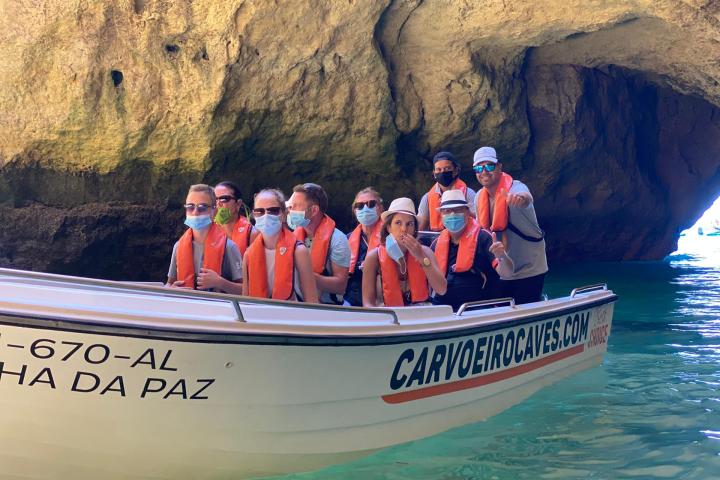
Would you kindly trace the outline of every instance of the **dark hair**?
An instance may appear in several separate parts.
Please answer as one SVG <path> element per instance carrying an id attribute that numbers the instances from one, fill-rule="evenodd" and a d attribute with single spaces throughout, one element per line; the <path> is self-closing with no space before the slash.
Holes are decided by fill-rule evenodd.
<path id="1" fill-rule="evenodd" d="M 229 189 L 232 190 L 233 194 L 236 198 L 237 199 L 242 199 L 242 196 L 240 188 L 238 185 L 231 181 L 222 181 L 215 186 L 218 187 L 224 187 Z"/>
<path id="2" fill-rule="evenodd" d="M 451 161 L 454 167 L 458 167 L 459 165 L 456 158 L 455 157 L 451 152 L 447 151 L 439 151 L 433 158 L 433 165 L 439 161 L 444 160 L 446 160 Z"/>
<path id="3" fill-rule="evenodd" d="M 318 205 L 320 212 L 324 214 L 327 210 L 328 206 L 328 198 L 326 193 L 322 187 L 314 183 L 303 183 L 305 184 L 300 184 L 293 187 L 293 192 L 303 193 L 308 201 L 315 205 Z"/>
<path id="4" fill-rule="evenodd" d="M 383 222 L 381 232 L 381 244 L 384 245 L 387 237 L 389 235 L 388 228 L 394 217 L 397 213 L 405 213 L 403 212 L 393 212 L 386 216 L 385 220 Z M 415 220 L 415 226 L 413 234 L 413 237 L 416 238 L 418 237 L 418 223 L 417 218 L 418 217 L 414 216 Z"/>

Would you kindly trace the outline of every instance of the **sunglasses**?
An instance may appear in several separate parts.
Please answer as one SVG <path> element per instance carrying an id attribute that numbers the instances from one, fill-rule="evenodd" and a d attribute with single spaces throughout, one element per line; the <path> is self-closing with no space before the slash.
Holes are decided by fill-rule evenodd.
<path id="1" fill-rule="evenodd" d="M 464 207 L 447 208 L 443 208 L 441 211 L 442 215 L 451 214 L 458 214 L 465 213 L 468 209 L 468 207 Z"/>
<path id="2" fill-rule="evenodd" d="M 252 211 L 254 217 L 262 217 L 266 213 L 273 216 L 278 216 L 282 211 L 282 207 L 271 207 L 267 208 L 254 208 Z"/>
<path id="3" fill-rule="evenodd" d="M 360 210 L 364 208 L 364 206 L 366 206 L 370 208 L 375 208 L 379 201 L 375 200 L 369 200 L 371 201 L 362 202 L 358 202 L 354 203 L 353 208 L 356 210 Z"/>
<path id="4" fill-rule="evenodd" d="M 207 204 L 202 203 L 198 204 L 188 203 L 183 205 L 186 212 L 191 212 L 196 211 L 201 214 L 205 213 L 206 212 L 212 208 L 212 206 Z"/>
<path id="5" fill-rule="evenodd" d="M 494 171 L 496 168 L 496 164 L 488 164 L 484 165 L 478 165 L 473 167 L 474 171 L 478 174 L 483 172 L 483 170 L 484 170 L 489 173 Z"/>
<path id="6" fill-rule="evenodd" d="M 220 203 L 227 203 L 232 200 L 234 200 L 237 198 L 236 197 L 228 195 L 225 195 L 217 197 L 217 201 Z"/>

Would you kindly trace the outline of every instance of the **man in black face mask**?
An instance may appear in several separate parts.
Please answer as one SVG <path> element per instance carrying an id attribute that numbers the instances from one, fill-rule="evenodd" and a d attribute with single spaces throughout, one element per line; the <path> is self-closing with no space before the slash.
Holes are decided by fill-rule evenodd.
<path id="1" fill-rule="evenodd" d="M 458 176 L 460 171 L 460 167 L 453 154 L 446 151 L 441 151 L 434 156 L 433 161 L 433 174 L 436 182 L 426 194 L 422 198 L 420 202 L 417 217 L 419 230 L 442 231 L 444 228 L 439 210 L 441 199 L 443 192 L 456 189 L 462 190 L 465 195 L 468 204 L 472 205 L 475 197 L 475 191 L 468 187 Z"/>

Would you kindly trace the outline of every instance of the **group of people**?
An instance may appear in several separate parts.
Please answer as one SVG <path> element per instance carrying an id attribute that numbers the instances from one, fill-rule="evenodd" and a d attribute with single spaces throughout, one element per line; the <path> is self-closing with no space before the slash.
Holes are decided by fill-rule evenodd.
<path id="1" fill-rule="evenodd" d="M 417 213 L 412 199 L 404 197 L 394 199 L 386 209 L 380 194 L 369 186 L 356 193 L 351 209 L 359 225 L 346 236 L 327 213 L 329 197 L 321 186 L 313 183 L 297 184 L 288 200 L 279 189 L 267 188 L 255 194 L 250 212 L 255 225 L 247 219 L 240 189 L 233 182 L 225 181 L 213 187 L 201 184 L 191 186 L 184 205 L 188 229 L 173 247 L 167 286 L 215 291 L 261 298 L 367 307 L 384 306 L 394 307 L 427 304 L 448 304 L 454 309 L 467 302 L 512 296 L 518 304 L 540 301 L 547 265 L 544 234 L 537 221 L 532 196 L 526 185 L 505 173 L 493 147 L 482 147 L 474 153 L 473 168 L 480 187 L 477 193 L 459 179 L 460 164 L 451 152 L 439 152 L 433 159 L 433 174 L 436 182 L 422 198 Z M 429 247 L 418 238 L 420 231 L 438 232 Z"/>

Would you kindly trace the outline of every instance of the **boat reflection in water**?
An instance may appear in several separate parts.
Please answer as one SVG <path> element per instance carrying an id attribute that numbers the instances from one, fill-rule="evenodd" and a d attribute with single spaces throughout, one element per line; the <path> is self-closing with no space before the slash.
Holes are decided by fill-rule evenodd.
<path id="1" fill-rule="evenodd" d="M 468 304 L 455 313 L 445 306 L 371 309 L 300 304 L 12 270 L 0 269 L 0 462 L 3 474 L 20 478 L 127 479 L 240 478 L 313 469 L 353 459 L 385 447 L 429 436 L 456 426 L 481 420 L 512 406 L 545 385 L 600 363 L 606 350 L 616 296 L 602 284 L 575 290 L 567 297 L 518 306 L 509 299 Z"/>

